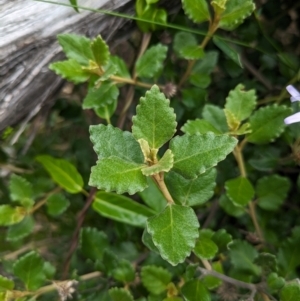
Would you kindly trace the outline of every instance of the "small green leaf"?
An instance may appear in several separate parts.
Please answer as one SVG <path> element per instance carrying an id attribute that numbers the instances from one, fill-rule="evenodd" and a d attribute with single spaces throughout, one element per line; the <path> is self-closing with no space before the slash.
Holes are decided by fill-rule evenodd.
<path id="1" fill-rule="evenodd" d="M 133 281 L 135 277 L 135 273 L 134 269 L 132 265 L 129 261 L 125 259 L 121 259 L 120 261 L 119 259 L 118 266 L 114 269 L 112 271 L 112 275 L 115 280 L 120 281 L 124 283 L 128 283 Z"/>
<path id="2" fill-rule="evenodd" d="M 14 274 L 18 277 L 23 281 L 25 285 L 27 290 L 35 290 L 42 286 L 42 285 L 46 279 L 44 273 L 43 274 L 44 261 L 36 251 L 31 251 L 19 259 L 14 263 L 13 268 Z"/>
<path id="3" fill-rule="evenodd" d="M 223 51 L 225 55 L 226 55 L 234 62 L 239 66 L 242 68 L 244 68 L 243 67 L 240 56 L 237 50 L 227 42 L 221 39 L 216 36 L 214 36 L 213 39 L 214 44 L 221 50 Z"/>
<path id="4" fill-rule="evenodd" d="M 226 181 L 225 186 L 227 195 L 234 204 L 238 206 L 244 206 L 248 204 L 253 198 L 255 193 L 254 189 L 250 181 L 246 178 L 242 177 L 239 177 L 234 179 Z"/>
<path id="5" fill-rule="evenodd" d="M 161 172 L 169 172 L 172 167 L 173 167 L 174 157 L 172 151 L 168 149 L 164 154 L 162 158 L 155 164 L 147 167 L 142 168 L 142 173 L 146 176 L 148 176 L 160 173 Z"/>
<path id="6" fill-rule="evenodd" d="M 93 109 L 105 106 L 111 104 L 116 100 L 117 100 L 119 94 L 119 90 L 116 85 L 111 82 L 104 82 L 97 88 L 91 88 L 88 92 L 86 96 L 83 101 L 82 108 L 85 109 Z"/>
<path id="7" fill-rule="evenodd" d="M 119 288 L 115 287 L 116 288 L 111 288 L 109 291 L 109 295 L 112 301 L 134 301 L 133 297 L 129 291 L 123 288 Z"/>
<path id="8" fill-rule="evenodd" d="M 203 118 L 207 121 L 218 130 L 222 133 L 224 133 L 228 131 L 228 128 L 225 115 L 223 110 L 217 106 L 208 104 L 204 106 L 202 114 Z"/>
<path id="9" fill-rule="evenodd" d="M 124 60 L 117 56 L 110 56 L 110 60 L 113 65 L 115 66 L 116 70 L 116 75 L 121 77 L 124 78 L 131 78 L 131 76 L 129 72 L 128 68 Z"/>
<path id="10" fill-rule="evenodd" d="M 53 71 L 57 74 L 61 76 L 63 78 L 75 83 L 76 84 L 86 82 L 89 78 L 90 76 L 88 72 L 82 68 L 82 67 L 78 62 L 73 59 L 69 59 L 71 60 L 62 61 L 53 63 L 49 65 L 49 69 Z"/>
<path id="11" fill-rule="evenodd" d="M 58 216 L 65 212 L 68 207 L 69 207 L 70 203 L 68 199 L 62 194 L 60 193 L 56 193 L 58 194 L 53 194 L 48 197 L 47 200 L 46 207 L 47 205 L 47 211 L 49 215 L 54 216 Z"/>
<path id="12" fill-rule="evenodd" d="M 186 282 L 182 288 L 181 287 L 181 292 L 183 296 L 184 296 L 186 301 L 211 301 L 211 298 L 210 293 L 205 286 L 200 280 L 192 280 L 187 282 Z"/>
<path id="13" fill-rule="evenodd" d="M 185 259 L 191 252 L 195 245 L 196 240 L 199 235 L 198 231 L 199 225 L 198 220 L 193 210 L 189 207 L 172 204 L 167 206 L 163 212 L 147 220 L 147 230 L 152 237 L 154 244 L 159 250 L 161 256 L 166 260 L 173 265 L 183 262 Z"/>
<path id="14" fill-rule="evenodd" d="M 206 287 L 210 290 L 216 289 L 218 287 L 222 284 L 222 280 L 220 280 L 220 279 L 210 275 L 208 275 L 203 278 L 203 282 Z M 214 261 L 216 262 L 212 262 L 212 269 L 217 272 L 221 274 L 225 274 L 224 273 L 221 261 Z"/>
<path id="15" fill-rule="evenodd" d="M 223 252 L 228 250 L 229 246 L 229 245 L 232 241 L 232 237 L 230 234 L 229 235 L 225 229 L 220 229 L 215 233 L 214 233 L 212 237 L 211 237 L 215 244 L 218 246 L 219 252 Z"/>
<path id="16" fill-rule="evenodd" d="M 96 193 L 96 197 L 93 203 L 93 209 L 101 215 L 105 217 L 131 225 L 140 227 L 144 227 L 146 222 L 147 218 L 154 215 L 155 211 L 132 200 L 130 198 L 112 193 L 101 192 Z"/>
<path id="17" fill-rule="evenodd" d="M 20 223 L 16 224 L 13 225 L 8 228 L 8 230 L 6 238 L 7 241 L 16 241 L 21 239 L 29 235 L 32 231 L 34 227 L 34 218 L 33 220 L 32 216 L 26 216 Z"/>
<path id="18" fill-rule="evenodd" d="M 239 25 L 243 23 L 244 19 L 251 15 L 255 8 L 255 5 L 252 0 L 229 0 L 226 2 L 226 6 L 225 10 L 221 16 L 221 19 L 219 23 L 219 27 L 225 30 L 232 30 L 239 26 Z"/>
<path id="19" fill-rule="evenodd" d="M 151 293 L 155 295 L 158 295 L 162 293 L 167 290 L 167 286 L 171 281 L 172 276 L 169 271 L 161 267 L 152 265 L 150 266 L 146 266 L 142 267 L 141 272 L 141 280 L 144 286 Z"/>
<path id="20" fill-rule="evenodd" d="M 78 4 L 77 5 L 77 0 L 69 0 L 70 4 L 73 6 L 74 10 L 78 13 L 79 11 L 77 6 Z"/>
<path id="21" fill-rule="evenodd" d="M 117 107 L 117 99 L 116 99 L 110 104 L 108 104 L 94 109 L 95 113 L 101 118 L 105 119 L 106 120 L 110 120 L 110 118 L 114 113 Z"/>
<path id="22" fill-rule="evenodd" d="M 246 212 L 244 208 L 245 207 L 238 206 L 233 203 L 228 197 L 226 194 L 223 194 L 220 198 L 219 203 L 222 208 L 228 215 L 236 217 L 239 217 L 245 214 Z"/>
<path id="23" fill-rule="evenodd" d="M 92 228 L 88 227 L 86 228 L 82 228 L 80 234 L 80 247 L 82 252 L 84 256 L 94 261 L 98 260 L 102 260 L 103 255 L 105 248 L 109 247 L 109 242 L 107 236 L 103 231 L 99 231 L 95 228 Z"/>
<path id="24" fill-rule="evenodd" d="M 177 136 L 170 141 L 170 148 L 174 155 L 174 165 L 172 170 L 189 179 L 195 178 L 206 171 L 208 169 L 216 165 L 219 161 L 224 160 L 227 155 L 233 150 L 237 142 L 235 138 L 225 135 L 216 135 L 210 132 L 203 135 L 193 135 L 191 136 L 186 134 L 182 136 Z"/>
<path id="25" fill-rule="evenodd" d="M 165 46 L 161 44 L 156 44 L 158 45 L 153 46 L 146 50 L 144 54 L 137 60 L 135 68 L 136 75 L 139 77 L 152 78 L 156 76 L 163 68 L 163 63 L 166 58 L 168 48 Z"/>
<path id="26" fill-rule="evenodd" d="M 270 274 L 272 272 L 277 272 L 278 270 L 277 263 L 277 259 L 275 255 L 268 253 L 262 252 L 264 253 L 260 253 L 256 259 L 255 257 L 254 263 L 261 267 L 262 269 L 263 274 L 266 275 Z"/>
<path id="27" fill-rule="evenodd" d="M 285 286 L 281 289 L 280 294 L 280 301 L 297 301 L 299 300 L 300 292 L 300 283 L 298 279 L 297 279 L 293 281 L 285 284 Z"/>
<path id="28" fill-rule="evenodd" d="M 33 195 L 32 186 L 27 180 L 20 176 L 14 174 L 10 177 L 9 188 L 10 192 L 10 196 L 13 201 L 17 201 L 23 206 L 27 208 L 31 208 L 34 203 L 32 199 Z"/>
<path id="29" fill-rule="evenodd" d="M 252 131 L 249 135 L 246 136 L 248 141 L 257 144 L 261 144 L 270 142 L 275 140 L 283 132 L 285 125 L 283 121 L 285 117 L 286 117 L 291 113 L 291 109 L 285 106 L 271 105 L 269 106 L 262 107 L 253 114 L 249 119 Z"/>
<path id="30" fill-rule="evenodd" d="M 213 259 L 216 254 L 218 251 L 218 247 L 214 242 L 212 239 L 213 232 L 212 234 L 211 231 L 204 229 L 206 230 L 200 230 L 199 233 L 199 238 L 198 238 L 194 249 L 194 253 L 201 259 Z"/>
<path id="31" fill-rule="evenodd" d="M 26 215 L 26 210 L 22 207 L 13 207 L 9 205 L 0 205 L 0 225 L 3 226 L 7 226 L 19 223 L 20 222 L 21 222 Z"/>
<path id="32" fill-rule="evenodd" d="M 201 22 L 210 20 L 211 17 L 210 14 L 207 2 L 206 0 L 182 0 L 183 10 L 184 8 L 185 13 L 190 19 L 196 23 L 200 23 Z"/>
<path id="33" fill-rule="evenodd" d="M 46 155 L 41 155 L 37 157 L 36 156 L 36 160 L 43 165 L 43 166 L 47 171 L 50 175 L 54 182 L 55 182 L 64 189 L 70 193 L 77 193 L 81 191 L 83 187 L 83 180 L 81 176 L 73 165 L 67 161 L 63 159 L 56 159 L 50 156 Z"/>
<path id="34" fill-rule="evenodd" d="M 270 273 L 267 278 L 267 284 L 270 289 L 274 291 L 276 291 L 280 289 L 285 285 L 285 281 L 284 278 L 278 276 L 277 273 Z"/>
<path id="35" fill-rule="evenodd" d="M 235 87 L 235 89 L 230 91 L 228 96 L 226 99 L 225 109 L 230 111 L 235 117 L 238 121 L 242 121 L 246 119 L 250 116 L 256 105 L 256 99 L 255 90 L 251 90 L 247 91 L 244 90 L 244 85 L 240 84 Z"/>
<path id="36" fill-rule="evenodd" d="M 169 189 L 172 196 L 177 203 L 188 206 L 194 206 L 203 204 L 209 200 L 214 194 L 214 189 L 216 185 L 215 181 L 216 175 L 216 170 L 213 168 L 193 179 L 186 179 L 179 174 L 171 170 L 168 174 L 165 174 L 165 182 Z"/>
<path id="37" fill-rule="evenodd" d="M 137 114 L 133 119 L 132 133 L 136 140 L 143 139 L 147 141 L 150 147 L 157 149 L 171 139 L 175 132 L 177 123 L 173 108 L 170 107 L 170 101 L 166 99 L 163 93 L 160 93 L 158 86 L 154 85 L 150 91 L 146 92 L 146 95 L 140 99 L 140 104 L 136 107 Z"/>
<path id="38" fill-rule="evenodd" d="M 99 78 L 95 83 L 95 86 L 98 86 L 100 83 L 105 81 L 109 79 L 114 75 L 116 74 L 117 70 L 116 66 L 111 62 L 113 61 L 109 61 L 106 65 L 102 67 L 103 71 L 102 75 Z"/>
<path id="39" fill-rule="evenodd" d="M 88 65 L 90 60 L 94 60 L 94 57 L 92 51 L 90 47 L 90 40 L 84 36 L 77 35 L 73 34 L 59 34 L 57 37 L 60 45 L 61 45 L 67 58 L 71 60 L 71 59 L 74 60 L 81 65 Z"/>
<path id="40" fill-rule="evenodd" d="M 198 134 L 205 134 L 208 132 L 212 132 L 216 134 L 220 134 L 222 133 L 211 124 L 211 123 L 204 119 L 196 119 L 194 120 L 188 120 L 181 129 L 184 133 L 191 135 Z"/>
<path id="41" fill-rule="evenodd" d="M 201 60 L 197 61 L 192 70 L 191 74 L 204 74 L 208 75 L 212 73 L 217 64 L 219 55 L 219 52 L 215 51 L 206 51 L 204 56 Z"/>
<path id="42" fill-rule="evenodd" d="M 14 282 L 11 280 L 1 275 L 0 276 L 0 292 L 4 290 L 4 291 L 7 290 L 13 290 L 14 286 Z"/>
<path id="43" fill-rule="evenodd" d="M 108 63 L 110 54 L 109 52 L 109 48 L 105 41 L 104 41 L 100 35 L 99 35 L 94 39 L 92 40 L 90 45 L 94 58 L 95 62 L 97 63 L 99 67 L 104 66 Z"/>
<path id="44" fill-rule="evenodd" d="M 267 176 L 262 178 L 258 180 L 256 187 L 256 192 L 258 199 L 258 206 L 266 210 L 278 210 L 283 203 L 287 196 L 289 189 L 290 191 L 291 185 L 290 181 L 288 178 L 277 175 Z"/>

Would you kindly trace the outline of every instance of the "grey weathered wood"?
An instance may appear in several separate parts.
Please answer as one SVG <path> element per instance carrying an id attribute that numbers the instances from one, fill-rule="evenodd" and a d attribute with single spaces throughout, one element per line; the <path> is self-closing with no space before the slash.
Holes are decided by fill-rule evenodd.
<path id="1" fill-rule="evenodd" d="M 60 47 L 57 42 L 56 35 L 63 32 L 72 32 L 92 37 L 101 34 L 108 38 L 128 21 L 123 19 L 106 16 L 82 10 L 78 15 L 73 8 L 27 0 L 0 0 L 0 131 L 9 125 L 13 125 L 25 116 L 31 113 L 36 113 L 44 102 L 52 96 L 62 83 L 62 79 L 48 69 L 49 63 L 63 57 Z M 133 5 L 124 6 L 131 0 L 78 0 L 78 5 L 94 8 L 104 8 L 110 10 L 120 9 L 128 13 L 133 13 Z M 59 0 L 68 4 L 69 0 Z"/>

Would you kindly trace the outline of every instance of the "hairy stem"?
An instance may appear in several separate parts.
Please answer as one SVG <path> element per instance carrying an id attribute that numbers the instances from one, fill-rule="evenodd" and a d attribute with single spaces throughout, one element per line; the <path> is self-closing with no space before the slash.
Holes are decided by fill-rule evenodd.
<path id="1" fill-rule="evenodd" d="M 153 175 L 152 177 L 159 188 L 163 194 L 169 204 L 173 204 L 175 203 L 166 185 L 165 186 L 164 177 L 164 173 L 162 172 L 163 173 Z"/>

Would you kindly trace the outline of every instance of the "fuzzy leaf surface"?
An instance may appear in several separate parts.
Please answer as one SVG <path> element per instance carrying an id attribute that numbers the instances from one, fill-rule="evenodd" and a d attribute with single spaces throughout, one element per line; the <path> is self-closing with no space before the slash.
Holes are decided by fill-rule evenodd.
<path id="1" fill-rule="evenodd" d="M 159 250 L 161 256 L 166 260 L 173 265 L 183 262 L 185 259 L 191 252 L 195 245 L 197 237 L 200 235 L 198 231 L 199 225 L 198 220 L 193 210 L 189 207 L 173 204 L 167 206 L 162 213 L 148 219 L 147 224 L 147 230 L 152 237 L 154 244 Z"/>
<path id="2" fill-rule="evenodd" d="M 130 199 L 130 198 L 112 193 L 108 193 L 101 191 L 96 194 L 96 197 L 93 203 L 93 209 L 101 215 L 108 218 L 131 225 L 141 227 L 145 227 L 146 222 L 147 218 L 153 216 L 155 213 L 155 211 Z"/>
<path id="3" fill-rule="evenodd" d="M 206 171 L 208 169 L 216 165 L 219 161 L 224 160 L 227 155 L 233 150 L 237 142 L 235 138 L 225 135 L 216 135 L 210 132 L 203 135 L 193 135 L 191 136 L 186 134 L 182 136 L 177 136 L 170 141 L 170 148 L 174 155 L 174 165 L 172 170 L 186 178 L 191 179 L 195 178 Z"/>
<path id="4" fill-rule="evenodd" d="M 32 231 L 35 223 L 31 215 L 27 216 L 20 222 L 21 223 L 15 224 L 9 227 L 7 232 L 6 239 L 8 241 L 16 241 L 21 239 L 29 235 Z"/>
<path id="5" fill-rule="evenodd" d="M 270 105 L 268 106 L 262 107 L 258 110 L 251 116 L 249 120 L 252 132 L 248 135 L 246 137 L 248 141 L 257 144 L 262 144 L 270 142 L 276 139 L 283 132 L 285 125 L 283 121 L 285 117 L 286 117 L 291 113 L 291 109 L 285 106 Z"/>
<path id="6" fill-rule="evenodd" d="M 208 132 L 212 132 L 216 134 L 220 134 L 222 133 L 211 124 L 211 123 L 204 119 L 196 119 L 194 120 L 188 120 L 181 129 L 184 133 L 191 135 L 198 134 L 205 134 Z"/>
<path id="7" fill-rule="evenodd" d="M 228 131 L 228 128 L 225 115 L 223 110 L 219 107 L 214 105 L 212 105 L 209 104 L 204 106 L 202 113 L 203 118 L 216 128 L 218 130 L 222 133 L 224 133 Z"/>
<path id="8" fill-rule="evenodd" d="M 20 222 L 21 222 L 26 215 L 26 212 L 24 208 L 22 207 L 13 207 L 9 205 L 0 205 L 0 225 L 3 226 L 7 226 L 19 223 Z"/>
<path id="9" fill-rule="evenodd" d="M 213 259 L 216 254 L 218 251 L 218 247 L 214 242 L 212 239 L 213 232 L 212 234 L 211 231 L 205 229 L 199 231 L 199 237 L 197 240 L 194 250 L 194 252 L 199 258 L 204 259 Z"/>
<path id="10" fill-rule="evenodd" d="M 110 60 L 113 65 L 115 66 L 116 70 L 116 75 L 125 78 L 131 78 L 131 76 L 129 72 L 128 68 L 124 60 L 117 56 L 110 56 Z"/>
<path id="11" fill-rule="evenodd" d="M 140 98 L 140 104 L 136 107 L 137 114 L 133 118 L 132 133 L 136 140 L 143 139 L 147 141 L 150 147 L 157 149 L 171 139 L 175 132 L 177 123 L 173 108 L 170 107 L 170 101 L 165 98 L 164 94 L 160 92 L 158 86 L 154 85 L 149 92 L 147 90 L 145 97 Z"/>
<path id="12" fill-rule="evenodd" d="M 176 203 L 183 205 L 190 206 L 194 206 L 203 204 L 207 201 L 212 197 L 214 193 L 214 189 L 216 185 L 215 181 L 216 175 L 216 170 L 213 168 L 193 179 L 186 179 L 178 173 L 171 171 L 165 175 L 165 180 L 166 184 L 170 191 L 172 196 Z"/>
<path id="13" fill-rule="evenodd" d="M 225 186 L 227 195 L 234 204 L 238 206 L 244 206 L 248 204 L 252 199 L 254 196 L 255 191 L 252 185 L 248 179 L 243 177 L 239 177 L 234 179 L 226 181 Z"/>
<path id="14" fill-rule="evenodd" d="M 33 195 L 32 186 L 27 180 L 20 176 L 14 174 L 10 177 L 9 188 L 10 192 L 10 196 L 13 201 L 19 201 L 20 204 L 27 208 L 29 208 L 33 205 L 34 201 L 32 199 Z"/>
<path id="15" fill-rule="evenodd" d="M 112 270 L 112 275 L 115 280 L 125 283 L 128 283 L 133 281 L 135 277 L 135 271 L 132 265 L 129 261 L 125 259 L 121 259 L 120 261 L 119 259 L 118 265 L 116 268 Z"/>
<path id="16" fill-rule="evenodd" d="M 109 295 L 112 301 L 134 301 L 134 300 L 131 294 L 128 290 L 123 288 L 119 288 L 115 287 L 116 288 L 111 288 L 109 291 Z"/>
<path id="17" fill-rule="evenodd" d="M 207 2 L 206 0 L 183 0 L 182 3 L 185 13 L 190 19 L 196 23 L 200 23 L 201 22 L 210 20 L 210 14 Z"/>
<path id="18" fill-rule="evenodd" d="M 166 290 L 167 290 L 167 286 L 171 281 L 172 276 L 169 271 L 159 266 L 151 265 L 146 266 L 142 267 L 141 272 L 141 280 L 144 286 L 151 293 L 155 295 L 158 295 L 162 293 Z"/>
<path id="19" fill-rule="evenodd" d="M 297 301 L 299 300 L 300 292 L 300 284 L 298 279 L 294 281 L 286 284 L 282 289 L 280 292 L 280 300 L 283 301 Z"/>
<path id="20" fill-rule="evenodd" d="M 146 50 L 144 54 L 137 60 L 135 68 L 136 73 L 138 77 L 152 78 L 159 72 L 163 69 L 163 63 L 166 58 L 168 48 L 165 46 L 161 44 L 156 44 L 158 45 L 153 46 Z"/>
<path id="21" fill-rule="evenodd" d="M 205 286 L 200 280 L 192 280 L 190 281 L 185 283 L 183 287 L 181 288 L 181 292 L 185 298 L 186 301 L 211 301 L 211 298 L 210 293 Z"/>
<path id="22" fill-rule="evenodd" d="M 283 203 L 286 198 L 289 191 L 291 187 L 291 184 L 288 178 L 277 175 L 267 176 L 262 178 L 258 180 L 256 187 L 256 192 L 258 199 L 258 206 L 266 210 L 277 210 Z"/>
<path id="23" fill-rule="evenodd" d="M 108 46 L 105 41 L 104 41 L 100 35 L 99 35 L 94 39 L 93 39 L 90 45 L 91 50 L 93 54 L 95 62 L 96 62 L 99 67 L 101 66 L 105 66 L 108 62 L 109 58 L 110 55 Z"/>
<path id="24" fill-rule="evenodd" d="M 13 267 L 14 274 L 22 280 L 26 286 L 27 290 L 35 290 L 39 288 L 43 283 L 46 279 L 45 275 L 43 272 L 44 265 L 44 261 L 39 254 L 34 251 L 31 251 L 17 260 L 14 264 Z"/>
<path id="25" fill-rule="evenodd" d="M 232 30 L 239 26 L 239 25 L 243 23 L 244 19 L 251 15 L 255 8 L 255 5 L 252 0 L 229 0 L 226 2 L 226 6 L 225 10 L 221 16 L 221 21 L 220 19 L 219 27 L 225 30 Z"/>
<path id="26" fill-rule="evenodd" d="M 47 205 L 47 211 L 49 215 L 54 216 L 58 216 L 62 214 L 62 213 L 66 211 L 70 204 L 69 200 L 62 194 L 60 193 L 56 193 L 58 194 L 53 194 L 48 197 L 47 200 L 46 207 Z"/>
<path id="27" fill-rule="evenodd" d="M 43 165 L 43 166 L 47 171 L 50 175 L 54 182 L 55 182 L 64 189 L 70 193 L 77 193 L 81 191 L 83 187 L 83 180 L 81 176 L 77 170 L 74 165 L 63 159 L 56 159 L 50 156 L 46 155 L 41 155 L 37 157 L 36 156 L 36 160 Z"/>

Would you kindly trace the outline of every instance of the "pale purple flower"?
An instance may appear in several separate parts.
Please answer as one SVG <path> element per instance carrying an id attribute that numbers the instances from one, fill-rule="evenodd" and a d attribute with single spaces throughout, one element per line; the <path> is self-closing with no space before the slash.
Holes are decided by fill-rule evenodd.
<path id="1" fill-rule="evenodd" d="M 286 87 L 287 91 L 289 92 L 291 96 L 290 98 L 291 102 L 298 101 L 300 101 L 300 93 L 294 86 L 290 85 Z M 300 122 L 300 112 L 298 112 L 284 119 L 285 124 L 290 124 L 298 122 Z"/>

